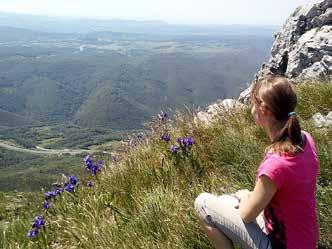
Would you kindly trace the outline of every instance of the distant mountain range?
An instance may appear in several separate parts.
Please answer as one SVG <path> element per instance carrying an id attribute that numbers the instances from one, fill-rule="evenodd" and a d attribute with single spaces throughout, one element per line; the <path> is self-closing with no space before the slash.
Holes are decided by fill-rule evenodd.
<path id="1" fill-rule="evenodd" d="M 161 21 L 146 21 L 124 20 L 113 19 L 113 20 L 85 18 L 54 17 L 0 12 L 0 26 L 6 26 L 55 33 L 75 33 L 84 34 L 92 32 L 98 32 L 109 31 L 127 33 L 142 33 L 155 34 L 178 35 L 190 35 L 194 34 L 207 35 L 219 35 L 232 34 L 249 35 L 270 36 L 272 32 L 276 31 L 279 27 L 277 26 L 265 26 L 229 25 L 203 25 L 199 26 L 187 25 L 174 25 Z"/>

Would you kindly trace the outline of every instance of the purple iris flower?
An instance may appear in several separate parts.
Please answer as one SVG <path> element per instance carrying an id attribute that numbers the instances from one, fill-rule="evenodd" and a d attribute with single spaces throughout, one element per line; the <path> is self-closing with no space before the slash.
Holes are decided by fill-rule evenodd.
<path id="1" fill-rule="evenodd" d="M 44 193 L 46 201 L 47 200 L 49 200 L 56 197 L 56 195 L 57 195 L 55 191 L 49 191 L 45 193 Z"/>
<path id="2" fill-rule="evenodd" d="M 189 149 L 190 148 L 194 145 L 195 142 L 193 138 L 191 137 L 187 137 L 185 140 L 186 145 Z"/>
<path id="3" fill-rule="evenodd" d="M 65 186 L 65 191 L 72 193 L 75 191 L 75 186 L 73 184 L 69 183 Z"/>
<path id="4" fill-rule="evenodd" d="M 100 160 L 99 161 L 95 163 L 92 161 L 92 157 L 88 155 L 88 156 L 85 157 L 84 160 L 86 163 L 86 168 L 89 172 L 90 170 L 91 175 L 95 176 L 97 173 L 101 171 L 104 166 L 104 161 Z"/>
<path id="5" fill-rule="evenodd" d="M 99 168 L 97 164 L 93 164 L 90 170 L 91 173 L 94 177 L 96 175 L 99 170 Z"/>
<path id="6" fill-rule="evenodd" d="M 179 152 L 180 148 L 178 146 L 174 145 L 172 145 L 171 150 L 171 151 L 173 154 L 177 154 Z"/>
<path id="7" fill-rule="evenodd" d="M 86 162 L 91 161 L 92 161 L 92 157 L 90 155 L 86 155 L 88 156 L 85 156 L 83 160 Z"/>
<path id="8" fill-rule="evenodd" d="M 100 170 L 102 169 L 104 165 L 104 161 L 100 160 L 97 162 L 97 164 Z"/>
<path id="9" fill-rule="evenodd" d="M 92 157 L 90 155 L 86 155 L 88 156 L 84 157 L 84 160 L 87 168 L 90 169 L 93 163 L 92 161 Z"/>
<path id="10" fill-rule="evenodd" d="M 69 182 L 73 185 L 76 185 L 78 180 L 77 179 L 75 176 L 72 175 L 68 177 Z"/>
<path id="11" fill-rule="evenodd" d="M 161 137 L 162 140 L 166 142 L 169 142 L 170 140 L 171 139 L 169 134 L 168 133 L 164 133 Z"/>
<path id="12" fill-rule="evenodd" d="M 51 207 L 51 203 L 50 203 L 47 201 L 45 201 L 42 206 L 43 206 L 43 208 L 47 210 L 48 209 Z"/>
<path id="13" fill-rule="evenodd" d="M 41 229 L 45 224 L 45 222 L 42 216 L 36 216 L 34 220 L 34 222 L 32 226 L 32 228 L 39 229 Z"/>
<path id="14" fill-rule="evenodd" d="M 166 122 L 168 118 L 168 114 L 165 112 L 161 111 L 158 116 L 160 120 L 164 123 Z"/>
<path id="15" fill-rule="evenodd" d="M 92 161 L 88 161 L 87 163 L 86 161 L 86 168 L 89 169 L 92 167 L 93 163 Z"/>
<path id="16" fill-rule="evenodd" d="M 89 188 L 93 187 L 94 184 L 93 181 L 88 181 L 87 185 Z"/>
<path id="17" fill-rule="evenodd" d="M 28 232 L 27 236 L 31 239 L 35 238 L 38 234 L 38 230 L 36 229 L 32 229 Z"/>
<path id="18" fill-rule="evenodd" d="M 184 137 L 182 138 L 178 138 L 177 140 L 181 147 L 183 147 L 187 149 L 191 149 L 191 148 L 194 144 L 195 142 L 193 138 L 191 137 Z"/>
<path id="19" fill-rule="evenodd" d="M 62 194 L 64 190 L 63 189 L 63 188 L 58 188 L 54 191 L 56 195 L 61 195 L 61 192 Z"/>

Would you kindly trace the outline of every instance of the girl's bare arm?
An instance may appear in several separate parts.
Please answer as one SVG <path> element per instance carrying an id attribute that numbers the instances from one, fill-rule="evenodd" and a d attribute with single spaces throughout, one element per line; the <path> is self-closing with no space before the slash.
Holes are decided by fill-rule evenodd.
<path id="1" fill-rule="evenodd" d="M 254 190 L 246 197 L 248 198 L 241 199 L 240 206 L 239 204 L 240 215 L 242 219 L 245 223 L 249 223 L 255 220 L 255 219 L 268 204 L 270 202 L 277 190 L 277 189 L 273 181 L 268 177 L 263 175 L 258 178 Z"/>

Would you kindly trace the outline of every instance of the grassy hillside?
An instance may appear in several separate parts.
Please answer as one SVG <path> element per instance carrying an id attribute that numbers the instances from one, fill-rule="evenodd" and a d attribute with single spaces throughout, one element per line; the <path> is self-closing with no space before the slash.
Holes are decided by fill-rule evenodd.
<path id="1" fill-rule="evenodd" d="M 74 193 L 63 193 L 53 203 L 53 207 L 46 211 L 25 212 L 21 210 L 14 215 L 4 217 L 0 222 L 0 247 L 8 249 L 15 248 L 164 248 L 176 249 L 193 248 L 211 248 L 199 225 L 198 219 L 193 210 L 193 202 L 199 193 L 206 191 L 218 194 L 229 193 L 241 188 L 252 188 L 257 167 L 262 159 L 264 148 L 269 143 L 263 131 L 254 125 L 249 108 L 242 112 L 224 113 L 208 127 L 199 122 L 195 122 L 191 112 L 178 114 L 176 120 L 169 120 L 165 123 L 157 120 L 151 123 L 151 131 L 149 136 L 143 140 L 139 137 L 130 141 L 131 146 L 124 147 L 118 160 L 107 161 L 104 170 L 96 176 L 87 175 L 79 178 L 80 183 Z M 299 104 L 297 111 L 302 119 L 302 127 L 311 133 L 315 139 L 319 155 L 321 171 L 317 187 L 318 209 L 320 228 L 320 248 L 332 248 L 332 208 L 331 166 L 332 162 L 331 134 L 332 129 L 315 129 L 310 118 L 315 112 L 332 110 L 332 84 L 318 84 L 298 86 Z M 36 215 L 43 215 L 46 222 L 37 237 L 31 240 L 26 235 L 31 227 L 31 223 Z M 193 137 L 196 143 L 189 149 L 181 149 L 176 155 L 170 151 L 171 145 L 177 144 L 176 139 L 185 136 Z M 159 139 L 166 131 L 170 134 L 170 142 Z M 88 180 L 94 180 L 94 187 L 86 187 Z"/>

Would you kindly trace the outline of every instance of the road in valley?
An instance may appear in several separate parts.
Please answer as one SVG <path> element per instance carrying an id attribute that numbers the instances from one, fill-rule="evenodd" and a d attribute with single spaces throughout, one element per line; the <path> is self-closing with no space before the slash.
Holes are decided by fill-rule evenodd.
<path id="1" fill-rule="evenodd" d="M 101 152 L 97 150 L 92 150 L 74 149 L 62 149 L 58 150 L 52 149 L 47 149 L 40 147 L 37 146 L 36 149 L 30 149 L 18 147 L 9 144 L 4 142 L 5 141 L 0 141 L 0 147 L 2 147 L 6 149 L 20 152 L 38 154 L 57 155 L 72 155 L 87 154 L 91 154 L 97 152 Z M 109 153 L 104 151 L 103 153 Z"/>

